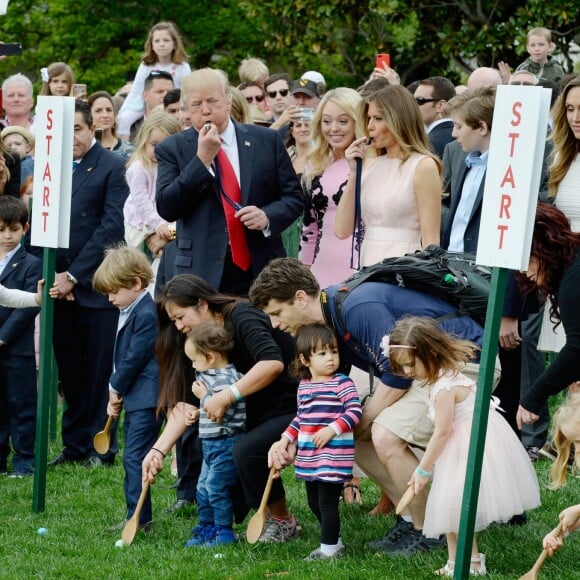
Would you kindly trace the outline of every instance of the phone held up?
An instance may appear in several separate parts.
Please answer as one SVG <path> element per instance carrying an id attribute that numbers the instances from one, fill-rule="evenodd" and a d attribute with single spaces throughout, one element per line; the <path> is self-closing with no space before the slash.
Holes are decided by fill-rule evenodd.
<path id="1" fill-rule="evenodd" d="M 390 54 L 386 53 L 378 53 L 376 56 L 375 67 L 377 68 L 384 69 L 384 64 L 388 67 L 391 67 Z"/>
<path id="2" fill-rule="evenodd" d="M 17 55 L 21 54 L 23 49 L 21 43 L 0 43 L 0 56 L 6 56 Z"/>

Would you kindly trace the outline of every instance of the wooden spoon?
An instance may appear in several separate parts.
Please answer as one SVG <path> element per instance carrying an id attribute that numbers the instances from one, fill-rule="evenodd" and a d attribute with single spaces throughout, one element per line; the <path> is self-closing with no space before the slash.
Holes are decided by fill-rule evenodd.
<path id="1" fill-rule="evenodd" d="M 129 546 L 133 541 L 137 532 L 139 524 L 139 517 L 149 489 L 149 481 L 147 481 L 143 484 L 142 489 L 136 508 L 132 517 L 126 523 L 121 536 L 122 540 Z"/>
<path id="2" fill-rule="evenodd" d="M 252 517 L 248 524 L 246 534 L 248 543 L 255 544 L 262 533 L 264 527 L 266 512 L 266 508 L 272 485 L 273 477 L 276 472 L 276 468 L 272 465 L 265 488 L 265 490 L 259 507 L 255 514 Z"/>
<path id="3" fill-rule="evenodd" d="M 414 483 L 407 488 L 407 489 L 403 495 L 396 507 L 396 514 L 398 515 L 405 510 L 409 503 L 411 502 L 415 495 L 414 490 Z"/>
<path id="4" fill-rule="evenodd" d="M 108 452 L 110 445 L 110 436 L 109 432 L 113 420 L 113 416 L 109 415 L 106 423 L 104 429 L 96 434 L 93 439 L 93 444 L 96 451 L 100 454 L 105 454 Z"/>
<path id="5" fill-rule="evenodd" d="M 540 570 L 549 554 L 547 549 L 543 549 L 543 550 L 533 566 L 527 573 L 521 576 L 519 580 L 537 580 L 539 571 Z M 562 532 L 562 522 L 560 522 L 553 532 L 555 536 L 560 536 Z"/>

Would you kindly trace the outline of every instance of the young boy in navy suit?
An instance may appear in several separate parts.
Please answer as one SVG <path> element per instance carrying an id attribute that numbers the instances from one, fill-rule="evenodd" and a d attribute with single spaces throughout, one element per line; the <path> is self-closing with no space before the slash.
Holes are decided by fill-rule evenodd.
<path id="1" fill-rule="evenodd" d="M 157 335 L 157 319 L 156 308 L 147 288 L 153 277 L 153 273 L 145 255 L 137 249 L 120 246 L 107 251 L 103 261 L 94 274 L 93 286 L 96 291 L 108 295 L 109 301 L 120 310 L 114 351 L 113 368 L 109 383 L 109 399 L 107 414 L 118 418 L 124 406 L 125 411 L 124 422 L 125 448 L 123 462 L 125 472 L 124 489 L 127 507 L 127 520 L 133 515 L 141 492 L 141 462 L 157 439 L 162 421 L 156 412 L 159 384 L 159 369 L 155 353 L 155 343 Z M 148 493 L 139 518 L 139 526 L 148 528 L 152 519 L 151 499 Z"/>
<path id="2" fill-rule="evenodd" d="M 34 321 L 39 309 L 35 308 L 15 309 L 0 306 L 0 473 L 6 473 L 11 440 L 14 452 L 10 477 L 22 477 L 32 475 L 34 466 L 34 450 L 37 397 L 36 366 L 34 340 Z M 20 243 L 28 230 L 28 212 L 24 203 L 18 198 L 3 195 L 0 199 L 0 283 L 7 288 L 32 292 L 36 290 L 38 280 L 42 277 L 42 261 L 24 251 Z"/>

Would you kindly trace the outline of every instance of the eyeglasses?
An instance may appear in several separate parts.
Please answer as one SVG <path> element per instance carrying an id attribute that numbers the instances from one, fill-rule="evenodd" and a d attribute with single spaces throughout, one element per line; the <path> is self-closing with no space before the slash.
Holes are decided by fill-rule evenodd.
<path id="1" fill-rule="evenodd" d="M 419 106 L 423 105 L 423 104 L 436 101 L 436 99 L 432 98 L 416 97 L 415 100 Z"/>
<path id="2" fill-rule="evenodd" d="M 261 103 L 264 99 L 264 95 L 257 95 L 255 96 L 247 96 L 245 97 L 247 102 L 250 104 L 253 102 Z"/>
<path id="3" fill-rule="evenodd" d="M 274 99 L 278 94 L 282 97 L 286 97 L 289 93 L 289 89 L 281 89 L 283 90 L 275 91 L 268 91 L 267 93 L 269 98 Z"/>

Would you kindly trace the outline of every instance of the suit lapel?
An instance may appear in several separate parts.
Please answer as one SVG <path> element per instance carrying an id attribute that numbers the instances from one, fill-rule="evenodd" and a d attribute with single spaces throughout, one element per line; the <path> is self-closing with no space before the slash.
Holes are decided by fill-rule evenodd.
<path id="1" fill-rule="evenodd" d="M 95 143 L 82 159 L 75 171 L 74 169 L 72 180 L 72 196 L 74 196 L 81 188 L 86 179 L 89 178 L 92 172 L 98 166 L 99 148 L 101 147 L 99 143 Z"/>
<path id="2" fill-rule="evenodd" d="M 486 172 L 484 172 L 473 206 L 470 216 L 469 222 L 473 219 L 473 217 L 480 207 L 482 202 L 484 191 L 485 186 Z"/>
<path id="3" fill-rule="evenodd" d="M 8 264 L 5 267 L 0 275 L 0 283 L 4 282 L 7 277 L 13 272 L 16 271 L 22 259 L 22 254 L 24 250 L 21 247 L 12 257 Z"/>
<path id="4" fill-rule="evenodd" d="M 460 201 L 465 179 L 468 169 L 464 162 L 462 163 L 459 170 L 456 183 L 457 184 L 455 190 L 458 193 L 452 197 L 452 203 L 450 209 L 450 213 L 454 216 Z"/>
<path id="5" fill-rule="evenodd" d="M 251 170 L 253 162 L 254 152 L 253 141 L 246 128 L 242 125 L 234 122 L 238 151 L 240 171 L 240 186 L 242 201 L 242 205 L 246 205 L 248 202 L 250 191 L 252 171 Z"/>

